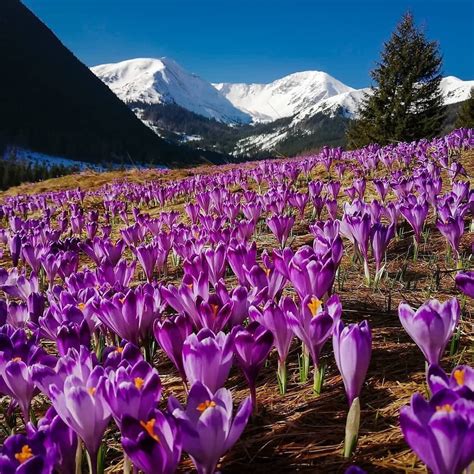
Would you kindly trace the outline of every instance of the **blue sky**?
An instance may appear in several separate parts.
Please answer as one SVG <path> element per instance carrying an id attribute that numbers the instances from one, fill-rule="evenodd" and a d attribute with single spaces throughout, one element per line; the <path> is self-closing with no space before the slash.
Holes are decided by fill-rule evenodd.
<path id="1" fill-rule="evenodd" d="M 444 59 L 444 74 L 457 76 L 465 80 L 474 79 L 474 2 L 470 0 L 398 0 L 333 1 L 303 0 L 282 1 L 250 0 L 22 0 L 25 4 L 51 28 L 74 54 L 89 66 L 138 57 L 171 57 L 187 69 L 213 82 L 267 82 L 293 72 L 305 70 L 323 70 L 352 87 L 362 87 L 370 84 L 369 71 L 377 60 L 384 41 L 388 38 L 403 12 L 409 9 L 414 13 L 417 23 L 423 25 L 428 37 L 439 41 Z"/>

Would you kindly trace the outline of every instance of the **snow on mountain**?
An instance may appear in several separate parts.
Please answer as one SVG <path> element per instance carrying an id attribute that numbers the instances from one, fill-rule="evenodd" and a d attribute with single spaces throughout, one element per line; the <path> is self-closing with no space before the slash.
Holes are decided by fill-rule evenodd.
<path id="1" fill-rule="evenodd" d="M 349 92 L 354 90 L 326 73 L 318 71 L 307 71 L 291 74 L 268 84 L 217 83 L 212 85 L 218 90 L 236 107 L 250 114 L 256 122 L 270 122 L 285 117 L 290 117 L 303 110 L 308 109 L 315 105 L 320 101 L 339 94 Z"/>
<path id="2" fill-rule="evenodd" d="M 363 98 L 365 94 L 371 94 L 371 88 L 364 88 L 346 92 L 332 96 L 319 102 L 310 108 L 304 109 L 294 117 L 293 124 L 294 124 L 309 116 L 314 115 L 319 112 L 323 112 L 331 116 L 341 113 L 344 117 L 351 118 L 356 117 Z M 474 81 L 464 81 L 453 76 L 442 77 L 440 87 L 444 97 L 444 101 L 445 105 L 461 102 L 468 99 L 470 94 L 470 90 L 474 87 Z"/>
<path id="3" fill-rule="evenodd" d="M 454 76 L 446 76 L 441 81 L 440 87 L 443 93 L 445 106 L 446 105 L 459 102 L 464 101 L 468 99 L 470 95 L 471 88 L 474 88 L 474 80 L 469 81 L 465 81 L 458 78 Z"/>
<path id="4" fill-rule="evenodd" d="M 358 110 L 366 93 L 371 94 L 372 88 L 365 88 L 361 89 L 354 89 L 323 99 L 308 107 L 303 108 L 293 115 L 292 119 L 289 124 L 279 127 L 271 132 L 263 134 L 254 135 L 237 141 L 236 152 L 241 153 L 251 152 L 254 149 L 265 150 L 269 151 L 273 149 L 289 137 L 297 133 L 302 135 L 313 132 L 304 128 L 305 120 L 315 116 L 319 113 L 332 117 L 339 115 L 349 119 L 357 117 Z M 470 94 L 471 88 L 474 87 L 474 81 L 464 81 L 453 76 L 447 76 L 441 80 L 440 87 L 444 97 L 444 102 L 446 105 L 464 101 L 468 99 Z M 230 93 L 231 89 L 227 89 Z"/>
<path id="5" fill-rule="evenodd" d="M 140 103 L 148 105 L 174 103 L 188 110 L 205 117 L 212 118 L 225 123 L 248 123 L 251 119 L 249 115 L 235 107 L 208 82 L 196 75 L 188 72 L 171 59 L 167 58 L 154 59 L 150 58 L 139 58 L 112 64 L 105 64 L 90 68 L 116 95 L 126 103 Z"/>

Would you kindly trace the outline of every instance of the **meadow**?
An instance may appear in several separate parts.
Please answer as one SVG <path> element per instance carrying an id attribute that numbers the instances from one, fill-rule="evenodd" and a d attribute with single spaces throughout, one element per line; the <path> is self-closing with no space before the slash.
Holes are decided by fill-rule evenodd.
<path id="1" fill-rule="evenodd" d="M 1 473 L 160 472 L 238 473 L 249 467 L 257 472 L 409 472 L 462 473 L 474 460 L 474 338 L 472 329 L 474 305 L 473 238 L 474 200 L 474 129 L 459 129 L 442 138 L 346 151 L 324 147 L 319 153 L 301 157 L 177 170 L 134 170 L 99 173 L 90 171 L 18 187 L 0 193 L 0 435 L 0 469 Z"/>

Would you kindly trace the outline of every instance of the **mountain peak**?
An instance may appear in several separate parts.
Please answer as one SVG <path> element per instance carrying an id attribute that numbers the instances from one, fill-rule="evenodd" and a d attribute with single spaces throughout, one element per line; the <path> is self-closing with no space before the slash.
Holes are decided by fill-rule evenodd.
<path id="1" fill-rule="evenodd" d="M 235 107 L 209 83 L 195 74 L 189 73 L 171 58 L 164 57 L 162 58 L 138 58 L 115 63 L 96 66 L 90 69 L 120 98 L 126 103 L 157 104 L 165 104 L 174 103 L 184 108 L 207 118 L 211 118 L 221 122 L 230 123 L 247 123 L 251 120 L 248 115 Z"/>
<path id="2" fill-rule="evenodd" d="M 341 93 L 353 91 L 354 89 L 346 85 L 324 72 L 311 70 L 293 73 L 267 84 L 241 84 L 222 83 L 213 85 L 238 108 L 247 112 L 253 117 L 254 121 L 269 122 L 280 118 L 293 116 L 305 109 L 310 108 L 320 101 Z"/>

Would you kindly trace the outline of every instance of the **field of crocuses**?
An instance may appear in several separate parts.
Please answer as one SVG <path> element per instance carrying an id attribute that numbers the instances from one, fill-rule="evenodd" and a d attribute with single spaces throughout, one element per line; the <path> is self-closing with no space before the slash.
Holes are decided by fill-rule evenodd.
<path id="1" fill-rule="evenodd" d="M 473 346 L 474 274 L 472 270 L 474 201 L 474 130 L 462 129 L 440 139 L 380 147 L 375 145 L 351 152 L 326 148 L 313 156 L 180 171 L 138 171 L 107 183 L 107 175 L 77 175 L 74 188 L 57 179 L 54 191 L 0 194 L 0 363 L 1 427 L 0 473 L 108 473 L 238 472 L 250 468 L 257 472 L 427 472 L 454 474 L 467 470 L 474 460 L 474 393 Z"/>

